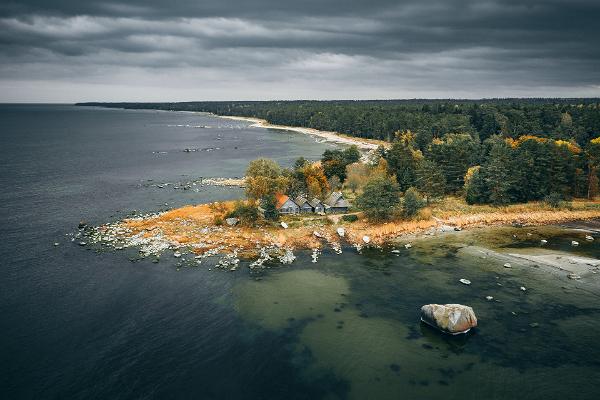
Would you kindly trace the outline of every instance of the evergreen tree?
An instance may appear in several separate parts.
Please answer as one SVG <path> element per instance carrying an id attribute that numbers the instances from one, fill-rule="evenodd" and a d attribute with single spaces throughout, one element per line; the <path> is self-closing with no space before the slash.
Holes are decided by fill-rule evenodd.
<path id="1" fill-rule="evenodd" d="M 367 217 L 373 220 L 387 220 L 394 214 L 395 210 L 399 203 L 399 198 L 400 190 L 397 182 L 391 177 L 378 175 L 368 181 L 365 186 L 362 194 L 356 198 L 356 202 L 357 206 L 362 209 Z"/>
<path id="2" fill-rule="evenodd" d="M 428 148 L 427 157 L 436 162 L 440 166 L 446 181 L 446 189 L 450 192 L 456 192 L 462 189 L 464 185 L 464 177 L 469 167 L 475 164 L 479 161 L 479 144 L 469 134 L 447 134 L 442 140 L 438 139 L 434 139 Z"/>
<path id="3" fill-rule="evenodd" d="M 427 204 L 432 199 L 438 198 L 444 196 L 446 185 L 446 179 L 441 170 L 440 166 L 433 161 L 427 160 L 425 159 L 419 163 L 419 166 L 416 172 L 416 184 L 419 189 L 426 196 Z"/>
<path id="4" fill-rule="evenodd" d="M 511 153 L 511 149 L 503 140 L 498 140 L 493 145 L 486 163 L 481 172 L 484 174 L 485 183 L 489 193 L 489 201 L 495 205 L 506 205 L 512 202 L 512 198 L 510 192 L 513 180 L 513 176 L 511 166 L 512 160 Z"/>
<path id="5" fill-rule="evenodd" d="M 414 135 L 409 131 L 404 133 L 397 133 L 398 140 L 393 144 L 391 149 L 386 152 L 386 159 L 390 173 L 395 175 L 401 190 L 405 190 L 415 185 L 417 168 L 420 162 L 423 158 L 422 153 L 418 150 L 414 150 Z"/>
<path id="6" fill-rule="evenodd" d="M 487 191 L 486 180 L 484 179 L 480 166 L 470 168 L 465 178 L 465 200 L 470 204 L 480 204 L 489 202 L 488 189 Z"/>
<path id="7" fill-rule="evenodd" d="M 411 218 L 417 215 L 419 211 L 425 204 L 421 196 L 418 191 L 413 187 L 409 187 L 406 191 L 403 198 L 403 204 L 402 213 L 405 218 Z"/>
<path id="8" fill-rule="evenodd" d="M 262 202 L 262 207 L 264 210 L 264 215 L 265 219 L 273 221 L 277 221 L 279 218 L 279 213 L 276 207 L 276 199 L 274 193 L 265 197 Z"/>

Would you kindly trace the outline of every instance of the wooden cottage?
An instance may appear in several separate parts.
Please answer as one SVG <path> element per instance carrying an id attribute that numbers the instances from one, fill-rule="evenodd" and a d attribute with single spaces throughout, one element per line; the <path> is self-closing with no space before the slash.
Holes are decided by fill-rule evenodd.
<path id="1" fill-rule="evenodd" d="M 276 207 L 277 211 L 281 214 L 298 214 L 300 211 L 300 207 L 291 199 L 287 195 L 281 194 L 276 194 Z"/>
<path id="2" fill-rule="evenodd" d="M 325 202 L 325 208 L 326 212 L 335 213 L 342 213 L 347 212 L 350 206 L 349 202 L 346 200 L 341 192 L 332 192 L 328 198 Z"/>
<path id="3" fill-rule="evenodd" d="M 307 199 L 302 196 L 298 196 L 294 201 L 298 206 L 300 210 L 300 213 L 309 213 L 313 212 L 313 207 Z"/>
<path id="4" fill-rule="evenodd" d="M 325 205 L 317 198 L 313 198 L 310 202 L 310 204 L 312 208 L 312 212 L 317 213 L 324 213 L 325 211 Z"/>

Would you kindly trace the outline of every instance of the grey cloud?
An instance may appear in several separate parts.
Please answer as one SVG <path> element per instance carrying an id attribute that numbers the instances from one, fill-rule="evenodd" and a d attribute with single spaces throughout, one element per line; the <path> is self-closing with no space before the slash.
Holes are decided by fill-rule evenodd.
<path id="1" fill-rule="evenodd" d="M 348 94 L 352 97 L 418 97 L 437 93 L 441 96 L 489 97 L 513 93 L 520 95 L 555 95 L 600 94 L 600 48 L 597 44 L 600 37 L 600 2 L 578 0 L 488 0 L 334 1 L 231 0 L 209 1 L 174 0 L 168 1 L 9 1 L 0 4 L 0 89 L 18 82 L 44 81 L 46 87 L 75 84 L 116 85 L 120 78 L 134 86 L 156 84 L 155 75 L 170 77 L 158 91 L 172 95 L 174 87 L 211 86 L 210 94 L 218 93 L 218 82 L 244 81 L 238 90 L 251 90 L 255 93 L 243 93 L 249 98 L 263 97 L 264 84 L 282 86 L 282 90 L 268 90 L 288 98 L 328 98 Z M 220 98 L 241 98 L 235 88 L 223 84 Z M 198 99 L 208 92 L 198 89 Z M 328 87 L 329 93 L 324 95 L 322 89 Z"/>

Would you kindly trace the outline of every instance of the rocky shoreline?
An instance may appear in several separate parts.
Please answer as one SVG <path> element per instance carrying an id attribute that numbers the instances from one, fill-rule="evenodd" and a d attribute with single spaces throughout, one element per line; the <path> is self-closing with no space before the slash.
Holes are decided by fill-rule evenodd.
<path id="1" fill-rule="evenodd" d="M 587 210 L 564 212 L 557 211 L 553 218 L 548 218 L 548 212 L 544 213 L 545 218 L 536 220 L 535 215 L 507 214 L 506 218 L 497 220 L 475 218 L 471 215 L 461 218 L 435 218 L 419 221 L 399 221 L 382 224 L 374 224 L 363 221 L 345 222 L 338 218 L 332 219 L 328 217 L 289 219 L 287 223 L 253 227 L 236 226 L 236 220 L 229 224 L 215 224 L 213 205 L 198 205 L 185 207 L 155 214 L 146 214 L 95 227 L 86 225 L 81 226 L 73 240 L 83 245 L 97 245 L 114 250 L 133 248 L 138 250 L 140 257 L 150 257 L 157 262 L 161 257 L 170 254 L 186 265 L 201 265 L 203 260 L 209 258 L 217 258 L 216 268 L 236 270 L 241 260 L 248 260 L 250 269 L 258 269 L 280 264 L 291 264 L 295 259 L 294 251 L 307 250 L 312 252 L 312 262 L 318 262 L 319 254 L 326 248 L 338 254 L 348 251 L 360 252 L 367 248 L 389 251 L 393 254 L 411 251 L 412 242 L 424 238 L 434 237 L 475 228 L 513 224 L 517 226 L 531 226 L 600 218 L 600 211 Z M 551 259 L 531 259 L 532 262 L 553 264 Z M 502 255 L 514 261 L 518 255 Z M 574 269 L 573 274 L 579 275 L 582 271 Z M 590 262 L 579 260 L 585 264 Z"/>

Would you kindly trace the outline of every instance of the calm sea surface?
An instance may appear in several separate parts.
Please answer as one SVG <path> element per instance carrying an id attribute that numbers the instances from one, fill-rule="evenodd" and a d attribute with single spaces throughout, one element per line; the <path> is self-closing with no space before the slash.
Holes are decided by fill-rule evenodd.
<path id="1" fill-rule="evenodd" d="M 246 123 L 199 114 L 116 110 L 51 105 L 0 105 L 0 332 L 0 397 L 8 399 L 133 399 L 150 398 L 187 399 L 598 399 L 600 395 L 600 273 L 577 283 L 542 269 L 514 266 L 509 271 L 498 261 L 480 255 L 471 246 L 517 249 L 535 248 L 539 237 L 547 238 L 551 249 L 600 258 L 600 239 L 587 243 L 582 232 L 553 228 L 485 230 L 422 241 L 398 255 L 374 250 L 361 255 L 347 248 L 341 256 L 326 252 L 312 265 L 309 253 L 299 253 L 296 263 L 252 275 L 245 267 L 236 272 L 208 271 L 208 267 L 176 268 L 176 259 L 166 256 L 157 264 L 136 258 L 135 251 L 114 252 L 89 250 L 70 241 L 81 219 L 95 225 L 116 220 L 134 212 L 157 211 L 186 204 L 242 197 L 241 189 L 192 186 L 190 190 L 174 189 L 179 184 L 205 177 L 241 177 L 248 161 L 264 155 L 289 166 L 299 155 L 313 160 L 332 145 L 316 143 L 314 137 L 251 127 Z M 445 337 L 418 323 L 419 306 L 432 302 L 472 304 L 480 320 L 480 327 L 467 337 Z M 472 286 L 458 284 L 460 277 L 472 280 Z M 572 239 L 582 242 L 577 249 L 568 245 Z"/>

